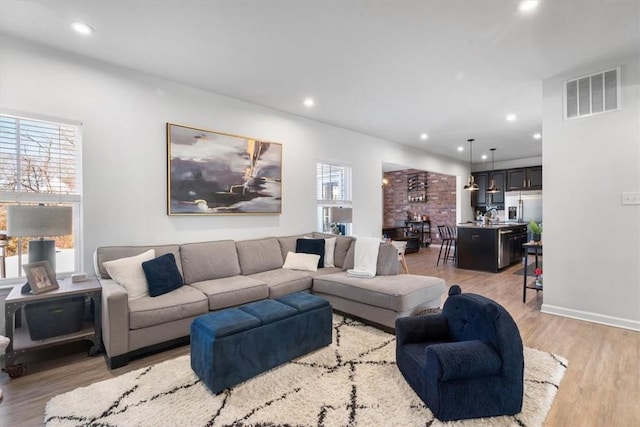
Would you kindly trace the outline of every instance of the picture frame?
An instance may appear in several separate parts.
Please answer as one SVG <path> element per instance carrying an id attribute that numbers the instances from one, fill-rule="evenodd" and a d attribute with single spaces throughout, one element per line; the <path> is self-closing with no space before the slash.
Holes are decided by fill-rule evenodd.
<path id="1" fill-rule="evenodd" d="M 48 261 L 41 261 L 27 264 L 22 266 L 33 294 L 39 294 L 60 288 L 59 286 L 51 266 Z"/>
<path id="2" fill-rule="evenodd" d="M 262 141 L 258 139 L 171 123 L 167 123 L 167 215 L 233 215 L 256 214 L 282 214 L 282 143 Z"/>

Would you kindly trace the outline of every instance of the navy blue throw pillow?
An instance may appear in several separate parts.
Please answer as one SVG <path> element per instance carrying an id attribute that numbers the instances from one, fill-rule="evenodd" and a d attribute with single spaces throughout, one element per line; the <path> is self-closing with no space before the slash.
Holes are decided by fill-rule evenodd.
<path id="1" fill-rule="evenodd" d="M 151 297 L 159 296 L 177 289 L 183 285 L 183 278 L 180 273 L 176 264 L 175 257 L 171 252 L 154 259 L 141 263 L 148 283 L 149 293 Z"/>
<path id="2" fill-rule="evenodd" d="M 318 268 L 324 268 L 325 241 L 324 239 L 303 239 L 297 239 L 296 244 L 296 253 L 300 253 L 315 254 L 320 256 L 318 263 Z"/>

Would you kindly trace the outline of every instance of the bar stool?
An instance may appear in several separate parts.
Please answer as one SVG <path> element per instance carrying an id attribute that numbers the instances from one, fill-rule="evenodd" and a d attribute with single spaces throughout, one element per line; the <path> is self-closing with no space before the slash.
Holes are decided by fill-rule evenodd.
<path id="1" fill-rule="evenodd" d="M 453 226 L 446 226 L 448 233 L 449 242 L 448 249 L 445 260 L 451 260 L 454 264 L 457 263 L 457 227 Z M 452 245 L 453 247 L 453 252 L 451 255 L 450 252 Z"/>
<path id="2" fill-rule="evenodd" d="M 448 227 L 445 225 L 438 225 L 437 227 L 441 239 L 441 243 L 437 263 L 437 267 L 441 259 L 443 260 L 443 264 L 446 263 L 450 249 L 451 241 Z M 443 254 L 443 248 L 444 250 L 444 257 Z"/>

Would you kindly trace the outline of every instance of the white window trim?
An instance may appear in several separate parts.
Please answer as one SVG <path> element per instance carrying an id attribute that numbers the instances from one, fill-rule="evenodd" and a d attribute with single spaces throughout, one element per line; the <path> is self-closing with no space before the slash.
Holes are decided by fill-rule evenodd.
<path id="1" fill-rule="evenodd" d="M 82 234 L 83 226 L 83 187 L 82 176 L 83 130 L 82 121 L 6 108 L 0 108 L 0 115 L 21 119 L 45 121 L 75 126 L 77 130 L 76 139 L 80 148 L 76 153 L 76 194 L 35 193 L 19 192 L 6 192 L 0 191 L 0 200 L 5 202 L 26 203 L 61 203 L 72 204 L 73 213 L 74 261 L 76 271 L 84 271 L 84 238 Z M 11 287 L 17 283 L 24 283 L 25 277 L 0 279 L 0 289 Z M 58 277 L 69 277 L 73 272 L 58 273 Z"/>
<path id="2" fill-rule="evenodd" d="M 322 212 L 324 207 L 352 207 L 353 187 L 352 188 L 353 177 L 352 179 L 353 172 L 353 168 L 351 164 L 341 162 L 326 160 L 316 160 L 316 183 L 317 221 L 316 229 L 321 232 L 325 232 L 328 230 L 324 230 L 324 224 Z M 345 178 L 345 194 L 349 198 L 344 200 L 322 199 L 317 199 L 317 186 L 318 182 L 317 167 L 320 164 L 346 168 L 350 171 Z M 346 234 L 350 236 L 352 228 L 352 224 L 346 224 Z"/>

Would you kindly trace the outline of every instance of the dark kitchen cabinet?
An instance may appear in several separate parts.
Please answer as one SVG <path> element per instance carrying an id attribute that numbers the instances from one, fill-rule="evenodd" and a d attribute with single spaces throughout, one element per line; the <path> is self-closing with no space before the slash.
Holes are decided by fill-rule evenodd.
<path id="1" fill-rule="evenodd" d="M 505 171 L 496 171 L 494 172 L 482 172 L 473 174 L 475 182 L 477 183 L 479 188 L 472 196 L 472 205 L 476 208 L 485 208 L 489 206 L 496 206 L 503 209 L 504 205 L 505 179 L 506 175 Z M 486 190 L 490 187 L 491 179 L 495 180 L 495 184 L 500 191 L 496 193 L 487 193 Z"/>
<path id="2" fill-rule="evenodd" d="M 506 170 L 507 191 L 516 190 L 542 190 L 542 166 L 523 168 L 515 169 Z"/>
<path id="3" fill-rule="evenodd" d="M 513 232 L 509 239 L 510 251 L 510 264 L 520 262 L 525 255 L 525 251 L 523 245 L 528 242 L 527 226 L 525 225 L 513 229 Z"/>
<path id="4" fill-rule="evenodd" d="M 542 167 L 533 167 L 526 169 L 526 174 L 528 186 L 528 189 L 537 190 L 542 190 Z"/>
<path id="5" fill-rule="evenodd" d="M 458 268 L 481 271 L 498 272 L 498 265 L 497 261 L 498 257 L 498 230 L 494 228 L 486 228 L 458 227 L 458 238 L 457 242 L 458 260 Z"/>
<path id="6" fill-rule="evenodd" d="M 525 169 L 512 169 L 506 171 L 507 181 L 507 191 L 514 190 L 519 190 L 525 188 Z"/>
<path id="7" fill-rule="evenodd" d="M 475 182 L 478 186 L 478 190 L 473 192 L 471 199 L 472 205 L 476 208 L 485 208 L 487 203 L 486 200 L 486 190 L 489 185 L 489 172 L 482 172 L 480 173 L 474 173 L 473 175 Z"/>
<path id="8" fill-rule="evenodd" d="M 495 171 L 490 174 L 489 186 L 492 178 L 495 182 L 495 186 L 500 190 L 496 193 L 489 193 L 492 198 L 492 204 L 497 205 L 503 207 L 504 203 L 504 199 L 505 185 L 506 184 L 505 179 L 506 175 L 505 171 Z"/>

